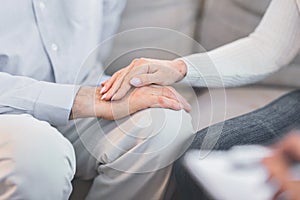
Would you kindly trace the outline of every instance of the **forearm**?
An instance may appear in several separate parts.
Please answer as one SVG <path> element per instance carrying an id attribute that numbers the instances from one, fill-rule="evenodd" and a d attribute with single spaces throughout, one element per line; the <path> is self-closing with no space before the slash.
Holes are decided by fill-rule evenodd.
<path id="1" fill-rule="evenodd" d="M 35 80 L 27 77 L 17 76 L 13 76 L 9 74 L 0 72 L 0 114 L 8 113 L 12 113 L 17 114 L 27 113 L 33 115 L 36 119 L 47 121 L 51 124 L 55 125 L 59 125 L 66 124 L 68 121 L 75 94 L 76 94 L 78 88 L 77 86 L 69 85 L 58 84 L 40 81 Z"/>
<path id="2" fill-rule="evenodd" d="M 74 100 L 69 119 L 83 118 L 94 117 L 100 117 L 102 116 L 101 112 L 102 112 L 97 106 L 97 110 L 96 107 L 95 109 L 96 101 L 99 102 L 100 101 L 100 97 L 98 93 L 97 92 L 97 88 L 95 87 L 88 87 L 82 86 L 78 91 Z M 98 90 L 100 89 L 99 87 Z"/>
<path id="3" fill-rule="evenodd" d="M 184 58 L 187 68 L 187 73 L 186 78 L 193 86 L 204 87 L 231 87 L 243 85 L 256 82 L 263 79 L 280 68 L 271 58 L 267 58 L 271 55 L 265 55 L 261 50 L 251 38 L 246 38 L 212 51 L 205 53 L 192 55 Z"/>
<path id="4" fill-rule="evenodd" d="M 183 58 L 188 66 L 187 78 L 195 86 L 221 87 L 224 86 L 236 86 L 255 82 L 260 80 L 282 67 L 291 61 L 298 51 L 300 47 L 300 27 L 299 12 L 296 1 L 273 0 L 262 21 L 254 33 L 248 37 L 229 44 L 205 54 L 196 54 Z"/>

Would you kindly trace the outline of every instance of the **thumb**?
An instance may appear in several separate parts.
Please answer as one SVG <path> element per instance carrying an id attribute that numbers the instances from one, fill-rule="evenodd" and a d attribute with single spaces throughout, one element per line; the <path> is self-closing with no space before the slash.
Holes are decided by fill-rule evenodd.
<path id="1" fill-rule="evenodd" d="M 134 77 L 130 80 L 130 84 L 135 87 L 140 87 L 150 85 L 156 83 L 157 85 L 157 78 L 155 74 L 141 74 L 143 75 L 139 75 Z"/>

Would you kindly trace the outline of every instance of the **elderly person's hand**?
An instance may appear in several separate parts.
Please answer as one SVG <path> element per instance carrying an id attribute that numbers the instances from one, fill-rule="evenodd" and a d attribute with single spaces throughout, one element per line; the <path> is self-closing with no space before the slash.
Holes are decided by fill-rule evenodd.
<path id="1" fill-rule="evenodd" d="M 116 101 L 107 101 L 101 100 L 102 95 L 100 93 L 101 88 L 87 87 L 82 87 L 77 94 L 74 103 L 70 117 L 70 119 L 90 117 L 96 117 L 103 118 L 109 120 L 114 120 L 119 119 L 134 113 L 141 110 L 148 108 L 166 108 L 175 110 L 179 110 L 183 109 L 188 112 L 191 110 L 191 107 L 186 100 L 171 87 L 161 86 L 144 86 L 146 87 L 135 88 L 129 91 L 125 97 L 120 100 Z"/>
<path id="2" fill-rule="evenodd" d="M 300 200 L 300 180 L 295 180 L 292 176 L 290 170 L 291 165 L 295 162 L 300 162 L 300 134 L 292 134 L 285 139 L 281 142 L 277 144 L 273 150 L 273 154 L 269 157 L 264 159 L 263 163 L 269 171 L 270 177 L 270 181 L 276 181 L 279 185 L 279 190 L 273 198 L 277 200 L 280 195 L 283 199 L 294 200 Z"/>
<path id="3" fill-rule="evenodd" d="M 123 69 L 117 72 L 108 80 L 101 84 L 103 87 L 101 91 L 103 101 L 104 100 L 119 100 L 123 98 L 128 92 L 132 86 L 137 87 L 142 87 L 148 85 L 154 84 L 159 85 L 170 85 L 184 78 L 187 70 L 184 62 L 180 60 L 175 60 L 171 61 L 167 60 L 162 60 L 148 59 L 143 58 L 139 59 L 135 59 L 130 65 Z"/>

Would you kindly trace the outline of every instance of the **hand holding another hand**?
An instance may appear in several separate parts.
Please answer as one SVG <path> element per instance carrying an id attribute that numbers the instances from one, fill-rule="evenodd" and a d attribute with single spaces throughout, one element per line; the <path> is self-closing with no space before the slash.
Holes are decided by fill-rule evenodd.
<path id="1" fill-rule="evenodd" d="M 113 101 L 109 101 L 101 100 L 102 96 L 100 93 L 101 88 L 89 87 L 82 87 L 78 92 L 76 96 L 70 117 L 70 119 L 90 117 L 96 117 L 103 118 L 109 120 L 114 120 L 119 119 L 134 113 L 141 110 L 149 108 L 166 108 L 176 110 L 185 109 L 188 113 L 191 109 L 191 107 L 186 100 L 171 87 L 161 86 L 156 86 L 152 85 L 138 88 L 131 89 L 122 99 Z"/>
<path id="2" fill-rule="evenodd" d="M 179 60 L 175 60 L 171 61 L 167 60 L 163 60 L 149 59 L 142 58 L 140 59 L 135 59 L 130 65 L 123 69 L 115 73 L 109 80 L 105 81 L 102 85 L 103 87 L 100 93 L 103 94 L 102 99 L 105 100 L 119 100 L 123 98 L 128 92 L 132 86 L 137 87 L 141 87 L 153 84 L 159 85 L 163 85 L 163 86 L 172 84 L 183 79 L 186 74 L 186 66 L 184 62 Z"/>

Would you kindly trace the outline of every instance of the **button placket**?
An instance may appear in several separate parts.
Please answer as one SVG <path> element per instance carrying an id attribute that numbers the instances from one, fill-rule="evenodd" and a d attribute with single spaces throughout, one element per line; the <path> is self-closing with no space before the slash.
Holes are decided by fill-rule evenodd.
<path id="1" fill-rule="evenodd" d="M 55 78 L 58 76 L 56 67 L 59 65 L 58 62 L 58 56 L 59 47 L 56 41 L 54 32 L 53 35 L 50 30 L 52 30 L 50 28 L 52 24 L 51 10 L 52 10 L 50 0 L 49 2 L 44 0 L 33 0 L 35 16 L 36 16 L 38 29 L 39 29 L 42 41 L 44 46 L 45 46 L 46 52 L 48 54 L 50 63 L 51 63 Z"/>
<path id="2" fill-rule="evenodd" d="M 58 48 L 57 44 L 53 43 L 51 45 L 51 49 L 56 52 L 58 49 Z"/>

